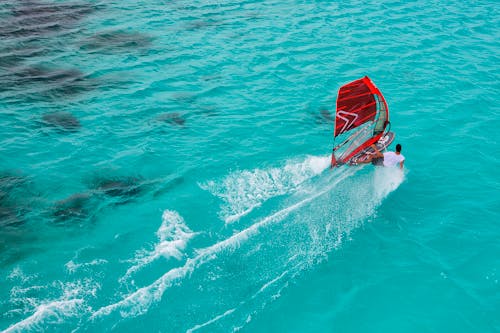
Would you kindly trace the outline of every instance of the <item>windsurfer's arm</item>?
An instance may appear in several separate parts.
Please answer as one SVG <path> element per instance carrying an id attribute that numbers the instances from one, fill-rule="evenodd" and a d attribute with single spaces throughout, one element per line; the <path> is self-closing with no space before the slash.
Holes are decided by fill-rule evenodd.
<path id="1" fill-rule="evenodd" d="M 401 171 L 403 168 L 404 160 L 399 163 Z"/>
<path id="2" fill-rule="evenodd" d="M 377 148 L 375 144 L 372 144 L 371 146 L 374 151 L 375 151 L 375 156 L 373 157 L 382 157 L 384 156 Z"/>

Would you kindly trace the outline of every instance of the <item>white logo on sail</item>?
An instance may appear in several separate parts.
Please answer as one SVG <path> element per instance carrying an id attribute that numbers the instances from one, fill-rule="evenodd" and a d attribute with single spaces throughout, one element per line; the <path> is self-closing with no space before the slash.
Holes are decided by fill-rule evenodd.
<path id="1" fill-rule="evenodd" d="M 337 117 L 345 121 L 344 125 L 340 131 L 339 132 L 339 133 L 343 133 L 346 129 L 350 128 L 358 118 L 358 116 L 357 114 L 341 110 L 340 109 L 337 113 Z M 346 116 L 350 116 L 353 118 L 344 117 Z"/>

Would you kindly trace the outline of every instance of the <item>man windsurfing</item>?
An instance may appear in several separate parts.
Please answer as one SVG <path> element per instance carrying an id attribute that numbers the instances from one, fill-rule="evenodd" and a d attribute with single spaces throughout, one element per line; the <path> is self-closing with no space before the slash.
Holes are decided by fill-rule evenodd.
<path id="1" fill-rule="evenodd" d="M 400 169 L 403 169 L 403 166 L 405 158 L 401 153 L 402 146 L 398 143 L 394 152 L 390 151 L 389 152 L 381 153 L 377 148 L 375 144 L 371 146 L 375 153 L 371 155 L 363 161 L 357 163 L 371 163 L 378 166 L 386 166 L 393 167 L 399 165 Z"/>
<path id="2" fill-rule="evenodd" d="M 388 130 L 390 126 L 388 106 L 381 92 L 367 76 L 365 77 L 355 80 L 340 87 L 338 94 L 336 108 L 336 114 L 334 128 L 334 143 L 336 138 L 339 137 L 344 141 L 334 146 L 332 154 L 331 163 L 331 168 L 344 164 L 356 165 L 359 160 L 363 160 L 368 157 L 371 143 L 379 145 L 379 149 L 390 144 L 394 138 L 394 134 Z"/>

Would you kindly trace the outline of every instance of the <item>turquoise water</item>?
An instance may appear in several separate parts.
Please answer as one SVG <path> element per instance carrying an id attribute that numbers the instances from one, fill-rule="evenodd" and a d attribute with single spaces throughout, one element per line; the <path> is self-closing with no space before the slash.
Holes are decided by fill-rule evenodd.
<path id="1" fill-rule="evenodd" d="M 398 2 L 204 1 L 33 2 L 8 0 L 0 4 L 0 293 L 0 329 L 6 332 L 138 332 L 442 332 L 499 332 L 500 219 L 499 172 L 500 17 L 497 2 L 426 1 L 404 4 Z M 328 170 L 329 156 L 333 142 L 331 116 L 339 86 L 365 75 L 369 75 L 387 99 L 394 131 L 406 157 L 405 172 L 368 166 Z"/>

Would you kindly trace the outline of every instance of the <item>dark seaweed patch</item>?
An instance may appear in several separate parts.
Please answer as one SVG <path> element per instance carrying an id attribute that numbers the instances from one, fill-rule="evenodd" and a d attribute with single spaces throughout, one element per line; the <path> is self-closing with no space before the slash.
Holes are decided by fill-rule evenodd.
<path id="1" fill-rule="evenodd" d="M 161 122 L 167 123 L 172 125 L 183 126 L 185 126 L 184 125 L 186 121 L 182 116 L 180 113 L 175 112 L 173 113 L 168 113 L 160 114 L 156 119 Z"/>
<path id="2" fill-rule="evenodd" d="M 0 28 L 0 36 L 6 38 L 31 37 L 38 37 L 70 28 L 76 24 L 80 19 L 94 11 L 93 6 L 83 3 L 46 3 L 35 1 L 23 1 L 13 6 L 11 12 L 11 18 L 4 21 Z"/>
<path id="3" fill-rule="evenodd" d="M 60 84 L 66 82 L 70 82 L 79 80 L 83 79 L 83 73 L 75 69 L 61 70 L 54 70 L 48 69 L 41 67 L 28 67 L 18 71 L 12 73 L 17 78 L 19 83 L 23 84 L 27 84 L 33 82 L 37 82 L 47 84 Z"/>
<path id="4" fill-rule="evenodd" d="M 16 6 L 12 9 L 12 14 L 17 17 L 29 18 L 38 17 L 52 17 L 57 14 L 63 15 L 70 19 L 77 19 L 85 15 L 89 14 L 93 11 L 93 7 L 88 4 L 82 3 L 45 3 L 37 1 L 22 1 L 20 5 Z"/>
<path id="5" fill-rule="evenodd" d="M 131 177 L 120 177 L 118 178 L 103 178 L 95 180 L 93 185 L 94 189 L 110 197 L 130 199 L 139 195 L 142 194 L 145 189 L 143 182 L 141 178 Z"/>
<path id="6" fill-rule="evenodd" d="M 28 46 L 24 46 L 22 47 L 6 47 L 0 50 L 0 69 L 8 70 L 12 68 L 20 65 L 26 60 L 33 57 L 43 55 L 46 51 L 40 47 Z"/>
<path id="7" fill-rule="evenodd" d="M 30 192 L 29 183 L 25 177 L 5 173 L 0 175 L 0 227 L 5 226 L 15 226 L 23 223 L 25 214 L 29 213 L 29 207 L 26 199 L 33 195 Z"/>
<path id="8" fill-rule="evenodd" d="M 15 189 L 20 187 L 26 185 L 27 181 L 28 180 L 24 177 L 16 175 L 6 173 L 4 174 L 0 174 L 0 192 L 6 194 L 14 190 Z"/>
<path id="9" fill-rule="evenodd" d="M 51 69 L 36 67 L 21 67 L 25 60 L 50 53 L 57 52 L 57 46 L 60 41 L 54 40 L 50 48 L 40 47 L 41 37 L 74 28 L 78 21 L 98 8 L 97 6 L 88 4 L 84 2 L 67 2 L 61 3 L 34 1 L 10 1 L 3 2 L 6 11 L 2 17 L 2 24 L 0 24 L 0 38 L 5 45 L 0 51 L 0 91 L 7 91 L 10 96 L 21 97 L 31 100 L 52 100 L 88 91 L 95 88 L 95 82 L 86 78 L 80 71 L 73 69 Z M 9 42 L 14 45 L 8 46 Z M 22 37 L 22 41 L 17 39 Z"/>
<path id="10" fill-rule="evenodd" d="M 63 200 L 57 202 L 54 206 L 52 210 L 52 215 L 54 218 L 56 223 L 60 223 L 69 221 L 80 220 L 87 220 L 92 212 L 91 198 L 91 194 L 87 193 L 80 193 L 71 196 Z"/>
<path id="11" fill-rule="evenodd" d="M 176 177 L 166 182 L 161 184 L 159 189 L 155 191 L 153 195 L 155 198 L 160 196 L 170 191 L 174 188 L 180 185 L 184 182 L 184 178 L 182 177 Z"/>
<path id="12" fill-rule="evenodd" d="M 151 45 L 151 38 L 148 36 L 140 33 L 134 32 L 111 31 L 100 33 L 85 40 L 80 48 L 87 51 L 107 53 L 110 52 L 118 52 L 124 50 L 146 48 Z"/>
<path id="13" fill-rule="evenodd" d="M 179 92 L 172 95 L 172 99 L 173 99 L 180 103 L 187 104 L 193 104 L 197 101 L 198 97 L 196 94 L 188 92 Z"/>
<path id="14" fill-rule="evenodd" d="M 84 76 L 83 73 L 75 69 L 50 69 L 42 67 L 23 67 L 21 68 L 15 68 L 3 75 L 0 75 L 0 83 L 3 89 L 7 91 L 14 91 L 29 99 L 37 100 L 38 99 L 47 99 L 52 100 L 61 97 L 65 97 L 92 90 L 97 85 L 95 81 Z"/>
<path id="15" fill-rule="evenodd" d="M 223 22 L 219 20 L 210 19 L 208 20 L 201 20 L 193 21 L 187 24 L 186 26 L 186 30 L 190 31 L 202 29 L 210 27 L 218 26 L 223 24 Z"/>
<path id="16" fill-rule="evenodd" d="M 42 121 L 46 126 L 50 126 L 67 131 L 71 131 L 72 132 L 77 131 L 81 127 L 80 123 L 77 118 L 72 115 L 71 113 L 67 112 L 53 112 L 55 113 L 50 113 L 42 115 Z"/>
<path id="17" fill-rule="evenodd" d="M 19 212 L 18 211 L 15 207 L 12 207 L 0 205 L 0 228 L 7 226 L 16 226 L 20 225 L 24 223 L 24 221 L 22 217 L 23 214 Z"/>
<path id="18" fill-rule="evenodd" d="M 139 186 L 137 184 L 126 181 L 116 180 L 106 180 L 108 181 L 103 181 L 100 185 L 98 189 L 102 191 L 107 195 L 115 197 L 120 197 L 127 196 L 129 197 L 138 195 L 141 191 Z"/>

